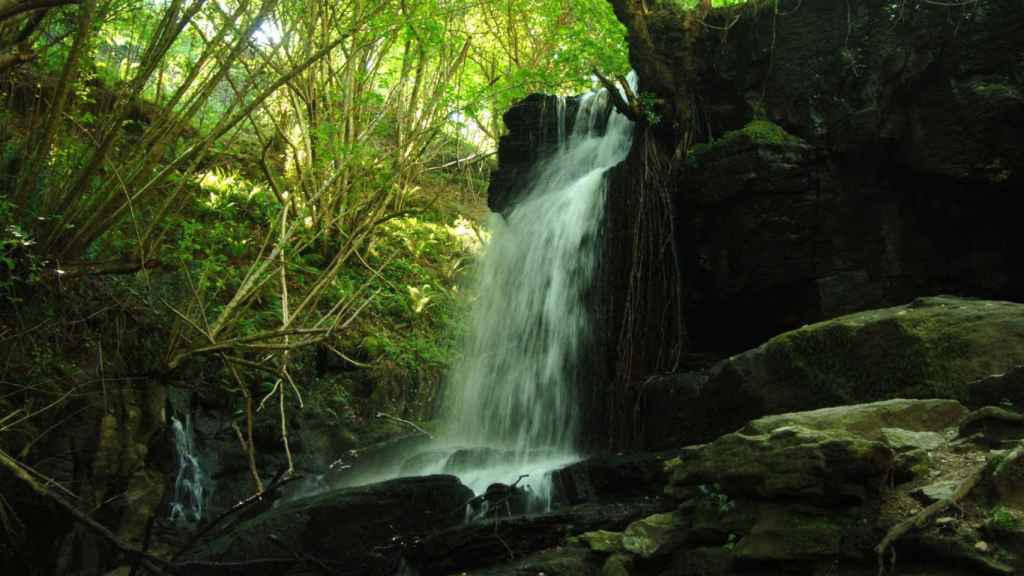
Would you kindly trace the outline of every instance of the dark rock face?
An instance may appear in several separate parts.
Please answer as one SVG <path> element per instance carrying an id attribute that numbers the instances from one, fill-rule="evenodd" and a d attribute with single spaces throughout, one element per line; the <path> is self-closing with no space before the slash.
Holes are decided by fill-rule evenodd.
<path id="1" fill-rule="evenodd" d="M 533 170 L 538 162 L 550 156 L 557 145 L 559 134 L 558 98 L 551 95 L 533 94 L 514 105 L 504 114 L 503 119 L 508 131 L 500 140 L 498 150 L 499 168 L 491 175 L 488 192 L 488 206 L 493 212 L 505 213 L 512 207 L 529 184 Z M 578 105 L 577 99 L 568 99 L 565 103 L 565 134 L 572 129 L 571 123 Z"/>
<path id="2" fill-rule="evenodd" d="M 665 469 L 665 462 L 678 455 L 678 450 L 659 453 L 636 453 L 621 455 L 602 455 L 593 457 L 571 465 L 554 473 L 553 478 L 556 500 L 572 505 L 584 502 L 604 502 L 636 498 L 646 495 L 659 493 L 667 481 L 668 475 Z"/>
<path id="3" fill-rule="evenodd" d="M 780 7 L 781 16 L 742 14 L 725 38 L 709 33 L 697 39 L 698 79 L 705 135 L 726 143 L 710 153 L 693 153 L 679 186 L 677 212 L 687 291 L 687 323 L 692 344 L 703 349 L 738 350 L 802 324 L 860 310 L 902 303 L 921 295 L 948 293 L 1019 300 L 1024 294 L 1020 252 L 1011 249 L 1015 215 L 1023 205 L 1018 190 L 1024 180 L 1024 151 L 1019 145 L 1019 128 L 1024 125 L 1024 81 L 1021 77 L 1024 13 L 1016 1 L 987 0 L 962 11 L 923 5 L 910 13 L 878 0 L 858 3 L 854 10 L 841 1 L 829 0 Z M 745 127 L 758 114 L 800 138 L 787 142 L 723 139 L 723 134 Z M 709 24 L 729 24 L 734 14 L 724 10 L 710 15 Z"/>

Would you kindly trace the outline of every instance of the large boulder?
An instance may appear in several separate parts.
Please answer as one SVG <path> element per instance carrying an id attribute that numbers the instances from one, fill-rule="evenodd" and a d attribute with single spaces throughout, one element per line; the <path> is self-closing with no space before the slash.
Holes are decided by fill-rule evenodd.
<path id="1" fill-rule="evenodd" d="M 553 497 L 560 502 L 570 504 L 586 502 L 603 502 L 635 498 L 659 492 L 668 479 L 664 463 L 679 455 L 678 449 L 655 453 L 602 454 L 594 456 L 568 466 L 553 473 Z"/>
<path id="2" fill-rule="evenodd" d="M 768 415 L 897 398 L 953 398 L 972 408 L 989 402 L 996 386 L 987 376 L 1004 373 L 1024 362 L 1024 304 L 943 296 L 920 298 L 907 305 L 862 312 L 811 325 L 776 336 L 759 347 L 724 360 L 705 373 L 670 376 L 652 380 L 641 389 L 639 403 L 644 432 L 643 443 L 650 448 L 699 443 L 740 428 L 747 421 Z M 1002 400 L 1024 406 L 1024 389 L 1001 384 L 998 388 Z M 961 412 L 953 405 L 935 406 L 935 412 L 917 416 L 944 422 Z M 906 428 L 897 411 L 884 417 L 891 420 L 887 427 Z M 852 418 L 856 413 L 847 411 L 842 413 Z"/>
<path id="3" fill-rule="evenodd" d="M 671 475 L 668 491 L 681 498 L 696 497 L 702 487 L 713 486 L 731 498 L 744 497 L 760 499 L 796 498 L 811 502 L 861 502 L 871 493 L 878 491 L 893 469 L 895 462 L 893 451 L 883 444 L 840 430 L 821 431 L 790 425 L 762 435 L 728 434 L 708 444 L 692 448 L 671 464 Z"/>
<path id="4" fill-rule="evenodd" d="M 473 493 L 454 477 L 439 475 L 398 479 L 360 487 L 339 489 L 285 503 L 251 517 L 211 540 L 202 543 L 188 553 L 182 566 L 190 574 L 232 574 L 243 569 L 246 574 L 261 575 L 281 574 L 302 566 L 330 567 L 339 574 L 388 575 L 396 573 L 404 549 L 423 535 L 463 522 L 465 506 Z"/>

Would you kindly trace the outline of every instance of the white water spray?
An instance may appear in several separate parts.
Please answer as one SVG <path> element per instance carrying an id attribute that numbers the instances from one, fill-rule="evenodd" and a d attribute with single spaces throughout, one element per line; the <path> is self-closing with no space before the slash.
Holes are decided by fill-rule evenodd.
<path id="1" fill-rule="evenodd" d="M 172 426 L 175 438 L 175 448 L 177 455 L 177 471 L 175 479 L 173 499 L 170 504 L 170 518 L 172 522 L 190 525 L 196 524 L 202 517 L 204 511 L 205 497 L 203 482 L 203 473 L 199 463 L 195 447 L 190 419 L 186 416 L 184 425 L 178 418 L 172 417 Z"/>
<path id="2" fill-rule="evenodd" d="M 578 458 L 580 403 L 575 390 L 578 362 L 591 325 L 585 300 L 599 256 L 599 227 L 604 215 L 606 171 L 625 159 L 631 144 L 633 127 L 629 120 L 611 108 L 606 90 L 581 96 L 570 134 L 565 133 L 565 100 L 558 102 L 558 147 L 553 156 L 538 167 L 532 185 L 506 219 L 492 215 L 492 238 L 482 262 L 470 332 L 460 361 L 451 372 L 452 410 L 449 440 L 453 445 L 490 447 L 501 451 L 500 459 L 458 474 L 477 494 L 491 482 L 513 483 L 520 474 L 531 474 L 526 482 L 541 499 L 548 498 L 547 472 Z"/>

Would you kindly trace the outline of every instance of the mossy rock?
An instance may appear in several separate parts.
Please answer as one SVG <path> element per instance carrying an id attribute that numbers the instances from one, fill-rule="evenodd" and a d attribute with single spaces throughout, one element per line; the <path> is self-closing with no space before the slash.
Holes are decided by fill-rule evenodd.
<path id="1" fill-rule="evenodd" d="M 868 495 L 879 491 L 895 466 L 895 455 L 886 445 L 843 431 L 823 431 L 790 425 L 762 435 L 728 434 L 711 443 L 688 450 L 673 469 L 667 491 L 678 498 L 699 500 L 708 497 L 708 486 L 714 486 L 713 498 L 725 508 L 733 498 L 749 498 L 757 500 L 787 498 L 830 504 L 844 504 L 864 502 Z"/>
<path id="2" fill-rule="evenodd" d="M 767 159 L 790 156 L 794 159 L 805 154 L 810 148 L 804 140 L 787 132 L 778 125 L 766 120 L 753 120 L 740 129 L 727 132 L 714 141 L 695 145 L 688 152 L 687 161 L 690 169 L 700 168 L 732 157 L 746 157 L 763 156 Z M 755 161 L 747 166 L 753 168 L 760 165 Z"/>
<path id="3" fill-rule="evenodd" d="M 753 120 L 740 129 L 727 132 L 720 138 L 711 142 L 693 146 L 690 151 L 690 157 L 699 162 L 701 158 L 709 154 L 715 155 L 723 153 L 731 149 L 747 147 L 753 145 L 775 145 L 796 144 L 803 143 L 802 139 L 787 132 L 781 127 L 774 123 L 766 120 Z"/>
<path id="4" fill-rule="evenodd" d="M 676 437 L 680 444 L 705 442 L 763 416 L 899 398 L 951 398 L 973 408 L 990 402 L 991 385 L 974 393 L 974 384 L 993 374 L 1001 374 L 1024 363 L 1024 304 L 942 296 L 921 298 L 907 305 L 862 312 L 807 326 L 776 336 L 761 346 L 722 361 L 712 368 L 696 395 L 676 408 L 682 427 Z M 1006 387 L 1000 389 L 1010 404 L 1024 405 L 1024 388 Z M 888 427 L 913 428 L 893 422 Z"/>
<path id="5" fill-rule="evenodd" d="M 620 532 L 615 532 L 603 530 L 598 530 L 584 533 L 568 539 L 568 543 L 573 544 L 583 544 L 595 552 L 610 553 L 625 552 L 622 540 L 624 535 Z"/>
<path id="6" fill-rule="evenodd" d="M 922 434 L 936 434 L 957 426 L 968 415 L 968 410 L 956 400 L 940 399 L 894 399 L 862 404 L 831 407 L 808 411 L 767 416 L 750 422 L 742 430 L 749 434 L 763 434 L 784 426 L 797 425 L 819 430 L 844 430 L 871 440 L 884 441 L 895 449 L 899 449 L 897 438 L 910 445 Z"/>
<path id="7" fill-rule="evenodd" d="M 632 555 L 621 553 L 617 553 L 609 557 L 602 566 L 601 576 L 632 576 L 634 573 L 634 561 Z"/>
<path id="8" fill-rule="evenodd" d="M 863 312 L 816 324 L 778 336 L 759 349 L 762 354 L 748 356 L 748 360 L 761 362 L 775 381 L 790 380 L 792 386 L 800 385 L 803 393 L 826 404 L 840 404 L 898 396 L 913 398 L 951 398 L 968 402 L 970 398 L 968 384 L 989 375 L 1000 373 L 1024 361 L 1024 304 L 943 297 L 917 299 L 909 305 Z"/>
<path id="9" fill-rule="evenodd" d="M 669 513 L 655 514 L 634 522 L 629 525 L 623 533 L 621 541 L 626 550 L 647 559 L 669 554 L 682 544 L 686 535 L 685 527 L 681 517 L 678 513 L 670 512 Z"/>

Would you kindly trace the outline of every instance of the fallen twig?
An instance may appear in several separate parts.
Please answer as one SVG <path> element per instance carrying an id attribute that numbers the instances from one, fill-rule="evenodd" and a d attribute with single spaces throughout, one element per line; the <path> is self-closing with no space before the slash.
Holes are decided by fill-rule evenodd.
<path id="1" fill-rule="evenodd" d="M 379 411 L 376 415 L 377 418 L 385 418 L 411 427 L 426 436 L 433 441 L 434 436 L 423 428 L 411 421 L 387 414 Z"/>
<path id="2" fill-rule="evenodd" d="M 879 576 L 885 576 L 885 555 L 892 547 L 896 540 L 902 537 L 914 528 L 922 528 L 934 517 L 947 508 L 955 505 L 969 494 L 984 476 L 987 463 L 983 463 L 976 468 L 957 488 L 951 496 L 933 503 L 909 518 L 893 526 L 875 549 L 878 558 Z M 1024 445 L 1017 447 L 1007 458 L 1019 457 Z M 895 564 L 895 552 L 892 552 L 891 566 Z"/>
<path id="3" fill-rule="evenodd" d="M 282 468 L 273 478 L 267 488 L 234 505 L 228 510 L 221 514 L 193 535 L 179 551 L 173 556 L 171 561 L 174 562 L 190 549 L 203 537 L 210 532 L 225 519 L 234 514 L 261 500 L 267 495 L 286 484 L 302 477 L 302 475 L 284 476 L 286 469 Z"/>

